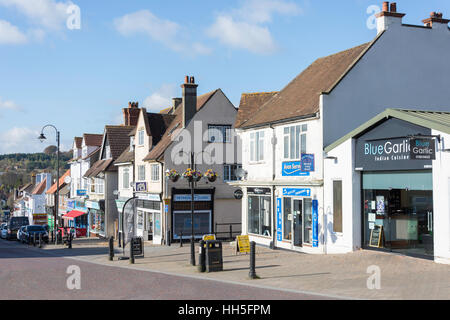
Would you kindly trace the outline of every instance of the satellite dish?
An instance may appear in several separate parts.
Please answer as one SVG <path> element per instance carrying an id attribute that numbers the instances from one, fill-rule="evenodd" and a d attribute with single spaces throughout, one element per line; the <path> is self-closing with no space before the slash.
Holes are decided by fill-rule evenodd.
<path id="1" fill-rule="evenodd" d="M 242 179 L 247 176 L 247 171 L 243 170 L 245 169 L 240 168 L 236 170 L 236 176 L 240 179 Z"/>
<path id="2" fill-rule="evenodd" d="M 114 190 L 113 193 L 113 195 L 117 196 L 118 194 L 119 196 L 119 191 L 118 190 Z"/>
<path id="3" fill-rule="evenodd" d="M 72 180 L 70 176 L 66 176 L 64 179 L 64 181 L 66 184 L 70 184 Z"/>

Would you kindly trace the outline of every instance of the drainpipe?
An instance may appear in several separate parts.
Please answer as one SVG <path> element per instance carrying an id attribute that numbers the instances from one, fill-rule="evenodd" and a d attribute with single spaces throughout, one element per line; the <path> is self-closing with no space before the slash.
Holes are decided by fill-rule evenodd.
<path id="1" fill-rule="evenodd" d="M 162 226 L 162 223 L 163 217 L 165 217 L 165 205 L 164 200 L 167 196 L 167 180 L 165 176 L 165 168 L 164 163 L 160 161 L 155 161 L 160 164 L 161 164 L 161 178 L 160 176 L 161 184 L 161 196 L 162 194 L 161 201 L 162 199 L 161 206 L 161 213 L 160 218 L 161 220 L 160 222 Z M 164 244 L 165 240 L 166 237 L 165 232 L 164 233 L 161 227 L 161 240 Z M 164 186 L 164 179 L 166 179 L 166 183 Z M 165 222 L 165 227 L 167 230 L 167 225 Z M 155 223 L 153 220 L 153 224 Z"/>
<path id="2" fill-rule="evenodd" d="M 271 250 L 275 248 L 276 235 L 277 227 L 277 221 L 276 217 L 277 209 L 277 203 L 275 195 L 275 185 L 274 181 L 276 176 L 275 171 L 276 173 L 275 154 L 277 141 L 275 131 L 275 129 L 271 123 L 269 126 L 272 131 L 272 137 L 271 141 L 272 149 L 272 207 L 273 221 L 272 242 L 272 246 Z"/>

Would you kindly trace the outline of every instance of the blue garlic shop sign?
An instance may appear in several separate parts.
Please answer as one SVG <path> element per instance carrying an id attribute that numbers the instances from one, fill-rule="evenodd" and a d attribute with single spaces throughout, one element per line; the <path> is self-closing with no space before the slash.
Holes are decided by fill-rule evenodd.
<path id="1" fill-rule="evenodd" d="M 418 136 L 420 135 L 429 136 L 432 130 L 397 119 L 389 119 L 356 139 L 355 152 L 355 169 L 361 171 L 411 170 L 430 169 L 434 155 L 434 139 L 411 139 L 407 136 Z"/>

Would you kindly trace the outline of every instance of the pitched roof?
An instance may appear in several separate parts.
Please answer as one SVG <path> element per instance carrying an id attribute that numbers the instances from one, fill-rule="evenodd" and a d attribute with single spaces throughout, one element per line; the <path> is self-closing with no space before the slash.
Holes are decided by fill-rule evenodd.
<path id="1" fill-rule="evenodd" d="M 152 142 L 155 146 L 161 139 L 163 135 L 171 123 L 176 117 L 176 115 L 170 114 L 148 113 L 146 113 L 146 117 L 145 121 L 148 126 L 148 133 L 152 138 Z"/>
<path id="2" fill-rule="evenodd" d="M 325 148 L 325 153 L 330 151 L 349 139 L 357 136 L 369 130 L 380 122 L 390 118 L 396 118 L 402 120 L 427 128 L 433 129 L 445 133 L 450 134 L 450 112 L 443 112 L 423 111 L 417 110 L 395 109 L 388 108 L 383 112 L 379 114 L 330 145 Z"/>
<path id="3" fill-rule="evenodd" d="M 97 148 L 89 154 L 83 158 L 81 159 L 84 160 L 85 160 L 92 157 L 97 157 L 97 159 L 99 155 L 98 155 L 100 151 L 101 148 L 99 147 Z"/>
<path id="4" fill-rule="evenodd" d="M 130 145 L 117 159 L 114 163 L 115 165 L 127 163 L 134 162 L 134 152 L 132 151 L 130 151 Z"/>
<path id="5" fill-rule="evenodd" d="M 99 160 L 92 165 L 86 172 L 84 175 L 85 178 L 91 178 L 95 177 L 101 172 L 106 170 L 114 160 L 112 159 L 107 159 L 103 160 Z"/>
<path id="6" fill-rule="evenodd" d="M 117 159 L 122 153 L 129 145 L 130 139 L 128 135 L 134 128 L 134 126 L 118 126 L 106 125 L 105 130 L 110 147 L 111 152 L 113 159 Z"/>
<path id="7" fill-rule="evenodd" d="M 143 159 L 144 161 L 155 160 L 159 159 L 163 154 L 166 149 L 170 146 L 172 142 L 171 135 L 175 129 L 181 126 L 183 117 L 183 109 L 180 105 L 180 107 L 176 108 L 172 114 L 175 116 L 157 144 L 150 151 L 147 156 Z M 215 90 L 197 97 L 197 112 L 204 106 L 219 89 Z"/>
<path id="8" fill-rule="evenodd" d="M 59 185 L 60 191 L 65 184 L 64 179 L 68 176 L 70 176 L 70 169 L 64 173 L 64 175 L 59 178 Z M 56 192 L 57 188 L 57 184 L 55 182 L 46 192 L 46 194 L 52 194 Z"/>
<path id="9" fill-rule="evenodd" d="M 257 93 L 242 93 L 238 113 L 236 117 L 235 128 L 238 128 L 246 122 L 255 112 L 278 92 L 261 92 Z"/>
<path id="10" fill-rule="evenodd" d="M 286 87 L 276 94 L 257 110 L 251 118 L 241 126 L 245 128 L 298 117 L 313 115 L 319 111 L 319 105 L 320 95 L 324 92 L 329 92 L 356 63 L 381 35 L 381 33 L 374 41 L 322 58 L 318 59 L 314 62 L 287 85 Z"/>
<path id="11" fill-rule="evenodd" d="M 45 191 L 47 179 L 46 177 L 44 180 L 37 185 L 35 187 L 31 193 L 34 195 L 42 194 Z"/>
<path id="12" fill-rule="evenodd" d="M 34 186 L 33 185 L 31 182 L 23 186 L 19 189 L 19 192 L 27 191 L 31 191 L 28 189 L 32 189 L 30 187 Z"/>
<path id="13" fill-rule="evenodd" d="M 75 144 L 77 149 L 81 149 L 82 145 L 82 137 L 76 137 L 74 138 Z"/>
<path id="14" fill-rule="evenodd" d="M 85 143 L 85 145 L 90 146 L 94 146 L 101 147 L 103 139 L 103 134 L 88 134 L 84 133 L 83 136 Z"/>

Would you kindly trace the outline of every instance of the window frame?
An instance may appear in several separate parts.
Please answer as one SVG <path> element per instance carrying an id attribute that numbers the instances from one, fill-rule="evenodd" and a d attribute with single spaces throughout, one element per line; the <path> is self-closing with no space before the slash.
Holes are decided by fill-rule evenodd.
<path id="1" fill-rule="evenodd" d="M 138 176 L 137 174 L 138 181 L 143 182 L 145 181 L 146 175 L 145 165 L 138 165 Z"/>
<path id="2" fill-rule="evenodd" d="M 151 164 L 150 171 L 150 179 L 152 182 L 156 182 L 160 181 L 160 168 L 159 164 Z M 156 173 L 156 179 L 155 176 L 155 171 Z"/>
<path id="3" fill-rule="evenodd" d="M 208 143 L 231 143 L 231 135 L 232 125 L 216 124 L 208 124 Z M 213 130 L 217 130 L 221 132 L 221 139 L 219 141 L 217 140 L 212 141 L 211 139 L 213 131 Z"/>
<path id="4" fill-rule="evenodd" d="M 223 181 L 225 182 L 229 182 L 240 181 L 243 179 L 239 179 L 236 175 L 236 171 L 239 169 L 242 169 L 242 164 L 224 164 L 223 167 Z M 233 167 L 235 167 L 234 169 L 235 173 L 234 176 L 237 178 L 234 180 L 231 178 L 233 177 L 232 173 Z M 225 172 L 226 169 L 224 168 L 228 167 L 228 178 Z"/>
<path id="5" fill-rule="evenodd" d="M 283 156 L 284 160 L 296 161 L 301 160 L 302 154 L 307 154 L 307 142 L 308 124 L 297 124 L 283 127 Z"/>
<path id="6" fill-rule="evenodd" d="M 264 129 L 259 131 L 251 132 L 250 135 L 250 162 L 263 162 L 265 157 L 264 156 L 264 152 L 265 152 L 264 148 L 265 138 L 265 133 Z"/>

